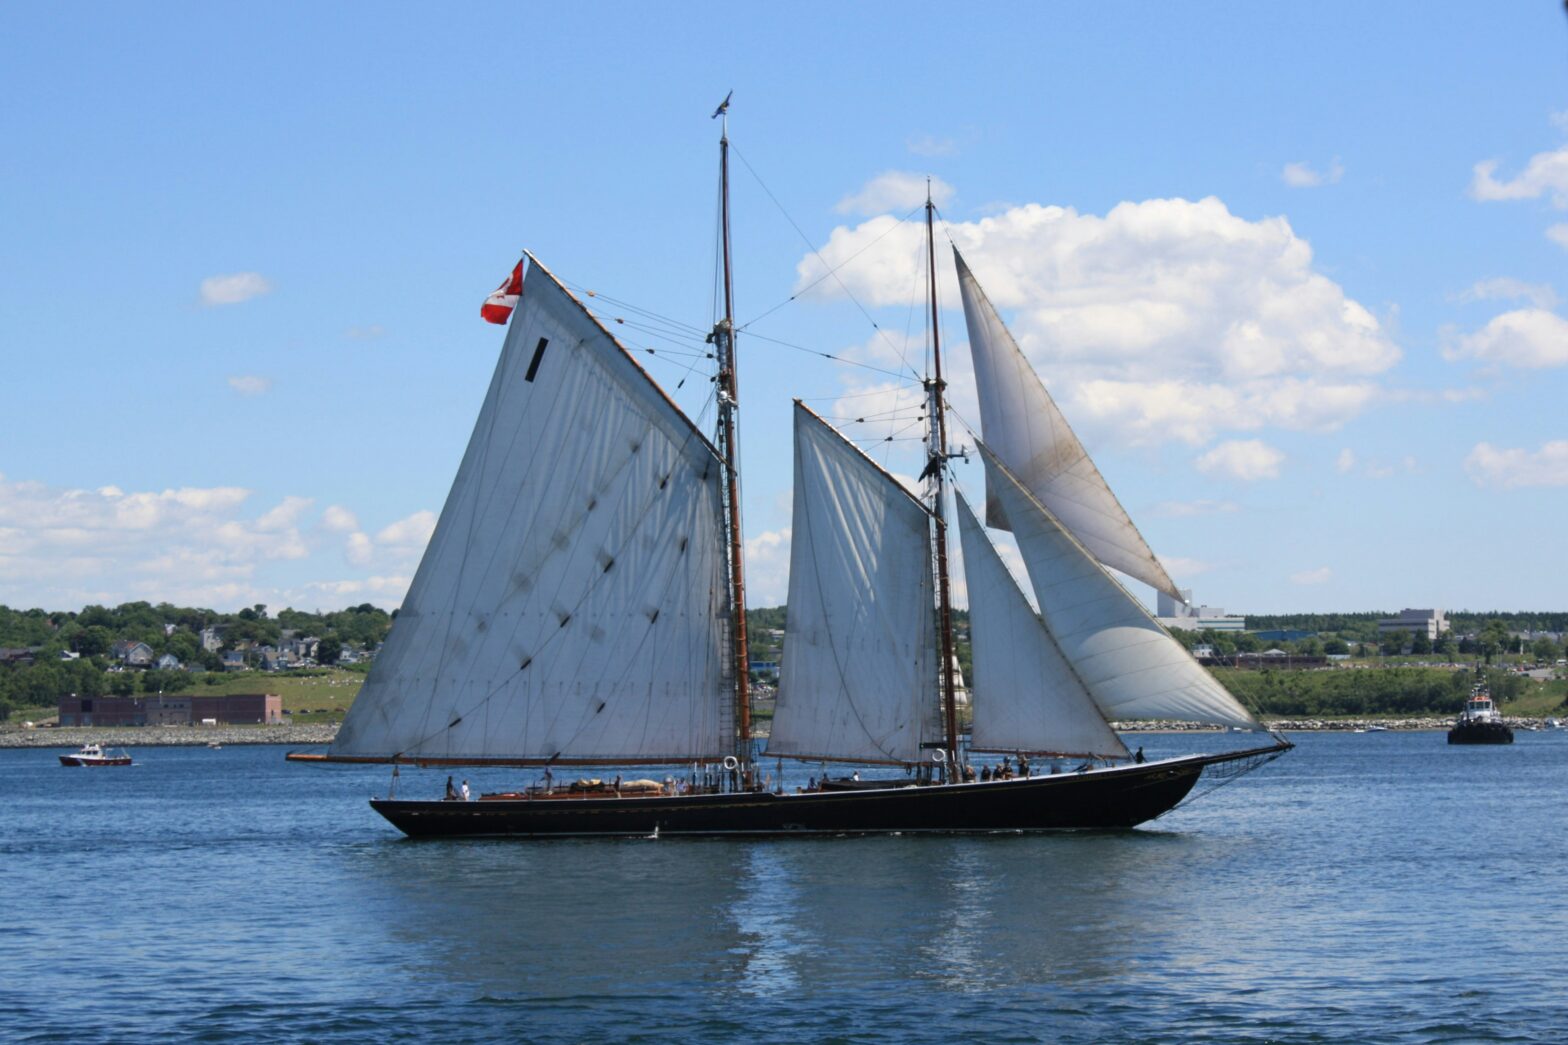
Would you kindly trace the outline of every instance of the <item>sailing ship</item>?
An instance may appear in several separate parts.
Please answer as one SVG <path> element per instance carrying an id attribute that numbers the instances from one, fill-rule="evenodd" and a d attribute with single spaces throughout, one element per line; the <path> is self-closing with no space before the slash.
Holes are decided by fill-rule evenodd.
<path id="1" fill-rule="evenodd" d="M 1292 746 L 1279 737 L 1243 750 L 1147 761 L 1131 753 L 1109 723 L 1118 719 L 1183 719 L 1260 731 L 1264 728 L 1157 623 L 1105 567 L 1177 593 L 955 249 L 980 398 L 987 522 L 1014 532 L 1039 607 L 1036 613 L 960 493 L 956 505 L 971 610 L 973 727 L 965 744 L 957 715 L 946 508 L 951 469 L 937 315 L 933 205 L 925 206 L 933 369 L 926 381 L 927 465 L 918 497 L 799 400 L 794 407 L 793 523 L 786 632 L 774 718 L 760 754 L 751 731 L 742 546 L 726 127 L 720 138 L 723 316 L 713 328 L 718 422 L 711 442 L 573 292 L 530 254 L 495 372 L 447 501 L 386 644 L 327 754 L 290 758 L 341 762 L 542 767 L 542 779 L 523 789 L 468 801 L 373 798 L 371 807 L 409 836 L 547 836 L 999 831 L 1133 827 L 1173 809 L 1205 774 L 1251 770 Z M 786 791 L 765 777 L 759 758 L 899 769 Z M 663 781 L 556 783 L 558 769 L 595 766 L 680 766 Z M 971 752 L 1018 757 L 1020 772 L 973 775 Z M 1029 755 L 1053 770 L 1029 775 Z"/>

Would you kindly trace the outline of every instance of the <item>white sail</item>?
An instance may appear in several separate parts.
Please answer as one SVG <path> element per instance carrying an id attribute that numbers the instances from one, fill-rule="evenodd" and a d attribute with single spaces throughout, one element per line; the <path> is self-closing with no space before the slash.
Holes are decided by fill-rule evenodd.
<path id="1" fill-rule="evenodd" d="M 1182 595 L 1128 516 L 955 248 L 954 252 L 979 397 L 983 438 L 1014 475 L 1099 561 L 1181 600 Z M 1001 500 L 989 484 L 985 519 L 992 527 L 1011 529 Z"/>
<path id="2" fill-rule="evenodd" d="M 1024 488 L 987 446 L 981 445 L 989 491 L 997 494 L 1010 520 L 1047 628 L 1102 713 L 1109 719 L 1176 719 L 1262 730 L 1257 720 L 1152 619 L 1142 604 L 1122 587 L 1036 498 Z"/>
<path id="3" fill-rule="evenodd" d="M 534 261 L 476 425 L 435 531 L 383 650 L 331 748 L 333 756 L 469 760 L 674 761 L 724 756 L 734 749 L 733 694 L 725 650 L 729 603 L 720 502 L 722 464 L 711 446 L 570 293 Z"/>
<path id="4" fill-rule="evenodd" d="M 794 425 L 794 502 L 787 628 L 776 709 L 767 749 L 769 755 L 871 762 L 916 762 L 922 757 L 922 744 L 941 741 L 929 514 L 900 484 L 798 401 Z"/>
<path id="5" fill-rule="evenodd" d="M 958 515 L 968 593 L 973 664 L 971 683 L 973 715 L 971 748 L 975 750 L 1043 752 L 1083 756 L 1126 757 L 1129 752 L 1108 723 L 1007 570 L 962 494 L 958 495 Z"/>

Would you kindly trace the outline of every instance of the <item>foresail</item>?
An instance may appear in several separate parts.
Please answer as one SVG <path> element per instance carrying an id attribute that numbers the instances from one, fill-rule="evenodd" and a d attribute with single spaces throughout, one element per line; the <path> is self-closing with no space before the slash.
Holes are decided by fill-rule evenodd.
<path id="1" fill-rule="evenodd" d="M 1149 616 L 1144 606 L 1104 570 L 1048 510 L 1018 482 L 987 446 L 981 445 L 989 491 L 996 492 L 1012 525 L 1046 626 L 1105 717 L 1112 720 L 1146 719 L 1177 719 L 1260 730 L 1261 724 Z"/>
<path id="2" fill-rule="evenodd" d="M 918 762 L 923 744 L 941 740 L 929 514 L 902 486 L 808 409 L 797 402 L 794 426 L 794 500 L 787 628 L 776 708 L 767 749 L 769 755 L 865 762 Z"/>
<path id="3" fill-rule="evenodd" d="M 1007 570 L 964 497 L 958 494 L 958 513 L 968 597 L 973 666 L 970 682 L 973 717 L 971 749 L 985 751 L 1022 751 L 1100 757 L 1127 757 L 1128 751 L 1108 723 Z"/>
<path id="4" fill-rule="evenodd" d="M 979 397 L 983 438 L 1016 477 L 1099 561 L 1179 599 L 1180 592 L 1128 516 L 955 248 L 954 252 Z M 1011 529 L 1002 501 L 988 483 L 986 516 L 990 526 Z"/>
<path id="5" fill-rule="evenodd" d="M 733 697 L 724 649 L 728 598 L 720 501 L 721 463 L 710 445 L 615 341 L 545 269 L 533 262 L 486 398 L 435 531 L 386 644 L 331 748 L 333 756 L 468 760 L 675 761 L 723 756 L 733 750 Z"/>

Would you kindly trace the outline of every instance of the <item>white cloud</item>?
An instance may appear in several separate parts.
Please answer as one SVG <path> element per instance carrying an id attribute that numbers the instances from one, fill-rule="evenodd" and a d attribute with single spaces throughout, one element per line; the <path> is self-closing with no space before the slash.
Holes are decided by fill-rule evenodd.
<path id="1" fill-rule="evenodd" d="M 270 378 L 253 375 L 234 375 L 227 379 L 228 385 L 238 393 L 245 396 L 257 396 L 265 393 L 270 390 L 272 383 Z"/>
<path id="2" fill-rule="evenodd" d="M 1204 560 L 1185 557 L 1160 555 L 1159 559 L 1172 577 L 1190 578 L 1210 571 L 1214 568 L 1214 564 Z"/>
<path id="3" fill-rule="evenodd" d="M 1536 369 L 1568 365 L 1568 321 L 1550 311 L 1535 308 L 1512 311 L 1495 317 L 1477 332 L 1459 337 L 1443 354 L 1450 360 L 1470 358 L 1484 362 L 1531 369 Z"/>
<path id="4" fill-rule="evenodd" d="M 0 478 L 0 603 L 72 608 L 94 601 L 112 603 L 138 599 L 205 605 L 268 603 L 257 574 L 308 556 L 309 548 L 295 523 L 310 501 L 291 495 L 255 519 L 243 514 L 251 491 L 233 487 L 188 487 L 155 491 L 126 491 L 110 485 L 94 490 L 53 487 L 39 482 L 8 482 Z"/>
<path id="5" fill-rule="evenodd" d="M 1526 299 L 1537 308 L 1553 308 L 1559 299 L 1552 287 L 1546 284 L 1533 284 L 1509 277 L 1496 277 L 1479 281 L 1458 295 L 1458 300 L 1462 302 L 1497 299 L 1507 300 Z"/>
<path id="6" fill-rule="evenodd" d="M 1278 478 L 1284 457 L 1282 452 L 1258 440 L 1231 440 L 1220 444 L 1196 459 L 1195 466 L 1201 473 L 1242 481 L 1253 481 Z"/>
<path id="7" fill-rule="evenodd" d="M 862 215 L 880 214 L 889 211 L 901 213 L 923 204 L 927 197 L 927 175 L 911 172 L 887 171 L 866 182 L 858 193 L 841 199 L 835 208 L 840 213 Z M 952 198 L 953 188 L 938 178 L 931 178 L 929 184 L 932 201 L 939 207 L 943 206 Z"/>
<path id="8" fill-rule="evenodd" d="M 1294 573 L 1289 578 L 1294 583 L 1300 585 L 1317 585 L 1325 583 L 1333 577 L 1333 570 L 1329 567 L 1326 566 Z"/>
<path id="9" fill-rule="evenodd" d="M 365 533 L 356 531 L 348 535 L 345 546 L 345 556 L 348 562 L 354 565 L 363 566 L 368 565 L 374 557 L 374 546 L 372 541 Z"/>
<path id="10" fill-rule="evenodd" d="M 1555 209 L 1568 209 L 1568 144 L 1552 151 L 1534 155 L 1521 173 L 1511 180 L 1499 180 L 1493 177 L 1500 161 L 1490 160 L 1476 164 L 1470 191 L 1473 198 L 1482 201 L 1533 199 L 1549 196 Z"/>
<path id="11" fill-rule="evenodd" d="M 273 288 L 272 282 L 254 271 L 234 274 L 212 276 L 202 280 L 200 287 L 200 297 L 203 304 L 210 307 L 215 306 L 236 304 L 271 292 Z"/>
<path id="12" fill-rule="evenodd" d="M 300 515 L 314 503 L 312 498 L 293 496 L 287 496 L 277 506 L 262 515 L 256 522 L 256 528 L 264 532 L 276 532 L 295 526 Z"/>
<path id="13" fill-rule="evenodd" d="M 1295 188 L 1308 188 L 1337 183 L 1343 178 L 1344 168 L 1338 157 L 1335 157 L 1326 171 L 1320 172 L 1303 162 L 1286 163 L 1280 176 L 1286 185 Z"/>
<path id="14" fill-rule="evenodd" d="M 331 505 L 323 513 L 322 524 L 328 531 L 343 533 L 352 532 L 358 530 L 359 526 L 356 515 L 350 510 L 340 505 Z"/>
<path id="15" fill-rule="evenodd" d="M 1539 450 L 1533 452 L 1522 448 L 1497 448 L 1485 442 L 1476 445 L 1464 461 L 1466 472 L 1477 485 L 1506 489 L 1536 486 L 1568 486 L 1568 440 L 1546 442 Z"/>
<path id="16" fill-rule="evenodd" d="M 354 340 L 371 340 L 381 337 L 386 333 L 384 327 L 378 324 L 349 327 L 345 332 L 345 336 Z"/>
<path id="17" fill-rule="evenodd" d="M 1342 448 L 1336 460 L 1336 470 L 1342 474 L 1348 473 L 1354 470 L 1356 463 L 1356 456 L 1352 450 L 1348 448 Z"/>
<path id="18" fill-rule="evenodd" d="M 1558 129 L 1563 131 L 1568 132 L 1568 110 L 1561 111 L 1550 113 L 1548 117 L 1550 123 Z"/>
<path id="19" fill-rule="evenodd" d="M 1544 235 L 1551 241 L 1568 251 L 1568 223 L 1559 223 L 1548 227 Z"/>
<path id="20" fill-rule="evenodd" d="M 1232 501 L 1200 499 L 1192 501 L 1169 501 L 1158 504 L 1152 509 L 1152 514 L 1159 517 L 1194 517 L 1233 513 L 1239 511 L 1239 505 Z"/>
<path id="21" fill-rule="evenodd" d="M 744 546 L 744 556 L 748 603 L 754 606 L 772 606 L 785 604 L 788 596 L 788 578 L 791 529 L 787 528 L 760 533 L 746 540 Z"/>
<path id="22" fill-rule="evenodd" d="M 391 546 L 401 548 L 417 548 L 422 550 L 428 542 L 437 522 L 437 514 L 428 510 L 421 510 L 388 525 L 378 532 L 375 538 L 377 545 Z"/>
<path id="23" fill-rule="evenodd" d="M 1234 215 L 1217 198 L 1120 203 L 1103 217 L 1034 203 L 947 228 L 996 306 L 1004 310 L 1021 347 L 1070 417 L 1109 441 L 1140 443 L 1180 440 L 1199 445 L 1225 430 L 1291 429 L 1332 430 L 1363 411 L 1381 392 L 1376 377 L 1396 364 L 1401 354 L 1373 314 L 1313 268 L 1311 249 L 1281 217 L 1249 221 Z M 844 293 L 837 280 L 821 279 L 826 263 L 856 298 L 871 306 L 903 306 L 922 276 L 923 229 L 886 215 L 834 230 L 819 252 L 799 260 L 796 291 L 823 299 Z M 956 286 L 944 280 L 944 307 L 958 309 Z M 955 385 L 968 378 L 968 360 L 956 352 Z"/>

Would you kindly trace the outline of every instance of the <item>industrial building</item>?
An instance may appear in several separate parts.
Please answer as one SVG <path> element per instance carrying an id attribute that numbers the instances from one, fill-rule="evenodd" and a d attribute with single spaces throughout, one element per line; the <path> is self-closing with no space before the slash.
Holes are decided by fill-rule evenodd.
<path id="1" fill-rule="evenodd" d="M 59 698 L 57 723 L 61 726 L 146 726 L 207 724 L 218 725 L 251 724 L 281 724 L 283 720 L 281 696 L 276 694 L 233 694 L 221 696 L 194 696 L 108 697 L 85 698 L 73 696 Z"/>
<path id="2" fill-rule="evenodd" d="M 1436 640 L 1440 635 L 1450 631 L 1450 623 L 1446 618 L 1446 611 L 1433 609 L 1414 609 L 1406 608 L 1397 617 L 1378 620 L 1378 630 L 1380 635 L 1396 632 L 1405 632 L 1415 635 L 1423 634 L 1430 640 Z"/>
<path id="3" fill-rule="evenodd" d="M 1178 628 L 1190 631 L 1244 632 L 1246 628 L 1246 617 L 1237 615 L 1226 615 L 1222 608 L 1194 604 L 1192 589 L 1179 589 L 1182 598 L 1181 602 L 1164 592 L 1157 592 L 1157 621 L 1167 629 Z"/>

